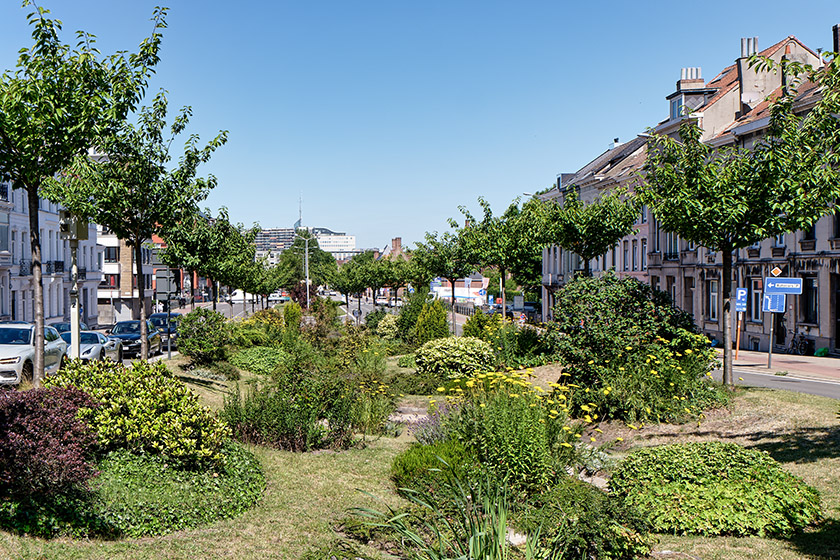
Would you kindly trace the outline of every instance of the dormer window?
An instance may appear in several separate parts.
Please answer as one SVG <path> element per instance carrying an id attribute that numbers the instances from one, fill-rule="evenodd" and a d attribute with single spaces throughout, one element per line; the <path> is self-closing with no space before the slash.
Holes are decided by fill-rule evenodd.
<path id="1" fill-rule="evenodd" d="M 670 120 L 676 120 L 682 117 L 683 104 L 684 104 L 682 95 L 679 95 L 671 100 L 670 105 Z"/>

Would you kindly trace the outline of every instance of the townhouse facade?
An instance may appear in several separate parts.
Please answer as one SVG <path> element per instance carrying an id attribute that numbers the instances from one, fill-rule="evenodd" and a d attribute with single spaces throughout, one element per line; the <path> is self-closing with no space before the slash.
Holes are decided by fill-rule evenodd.
<path id="1" fill-rule="evenodd" d="M 34 282 L 30 241 L 29 211 L 27 197 L 23 191 L 12 189 L 8 182 L 0 183 L 0 320 L 34 321 Z M 44 317 L 47 324 L 69 320 L 71 280 L 70 276 L 71 258 L 68 241 L 61 239 L 59 233 L 59 206 L 41 198 L 38 210 L 39 214 L 42 258 L 42 277 L 44 300 Z M 101 279 L 102 253 L 97 243 L 96 228 L 91 223 L 88 230 L 88 239 L 79 242 L 77 258 L 81 320 L 89 325 L 97 325 L 99 320 L 96 302 L 97 287 Z"/>
<path id="2" fill-rule="evenodd" d="M 100 320 L 103 324 L 113 324 L 119 321 L 134 319 L 139 313 L 140 300 L 136 273 L 138 265 L 142 273 L 142 280 L 144 284 L 144 297 L 142 303 L 145 307 L 147 315 L 152 312 L 153 288 L 153 248 L 144 246 L 141 264 L 136 262 L 134 248 L 127 245 L 112 232 L 103 226 L 96 226 L 98 242 L 101 246 L 103 255 L 102 280 L 97 292 L 97 303 Z"/>
<path id="3" fill-rule="evenodd" d="M 741 348 L 765 351 L 773 344 L 775 348 L 785 347 L 795 331 L 805 333 L 812 350 L 821 347 L 840 354 L 840 215 L 826 215 L 811 230 L 786 233 L 733 253 L 733 286 L 748 289 L 747 309 L 741 328 Z M 742 39 L 740 57 L 708 82 L 703 80 L 700 68 L 683 68 L 674 92 L 666 96 L 669 113 L 653 130 L 676 138 L 683 119 L 696 119 L 703 130 L 703 141 L 714 147 L 735 146 L 749 148 L 762 138 L 769 123 L 768 99 L 779 95 L 786 85 L 782 73 L 759 72 L 749 67 L 749 56 L 756 53 L 779 62 L 784 58 L 816 66 L 821 64 L 821 56 L 791 36 L 759 52 L 756 38 Z M 723 340 L 722 256 L 661 229 L 655 218 L 642 209 L 635 233 L 620 240 L 614 249 L 591 264 L 594 275 L 613 267 L 619 276 L 632 276 L 670 294 L 675 304 L 692 313 L 700 329 L 712 339 Z M 555 186 L 542 197 L 559 201 L 574 188 L 584 200 L 590 200 L 607 189 L 622 185 L 633 188 L 633 179 L 621 183 L 622 170 L 640 180 L 646 152 L 646 135 L 612 148 L 576 173 L 560 175 Z M 574 255 L 565 255 L 559 247 L 548 247 L 543 253 L 543 316 L 554 306 L 553 293 L 582 267 Z M 802 278 L 803 295 L 787 297 L 785 313 L 762 312 L 763 283 L 777 267 L 781 276 Z M 818 100 L 818 93 L 809 83 L 800 88 L 794 107 L 803 114 Z M 840 50 L 840 26 L 833 26 L 834 50 Z M 772 321 L 774 337 L 770 339 Z"/>

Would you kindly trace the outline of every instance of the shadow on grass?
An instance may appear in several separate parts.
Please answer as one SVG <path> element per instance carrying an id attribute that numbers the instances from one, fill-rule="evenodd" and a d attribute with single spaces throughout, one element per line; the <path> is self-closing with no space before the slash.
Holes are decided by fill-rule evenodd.
<path id="1" fill-rule="evenodd" d="M 761 430 L 748 433 L 734 433 L 717 430 L 698 430 L 690 432 L 654 433 L 644 435 L 639 439 L 676 439 L 683 440 L 688 435 L 702 439 L 712 438 L 721 441 L 746 440 L 746 447 L 768 452 L 776 460 L 783 463 L 808 463 L 820 460 L 840 457 L 840 425 L 833 426 L 795 428 L 781 433 L 775 431 Z"/>
<path id="2" fill-rule="evenodd" d="M 817 527 L 808 531 L 794 535 L 789 541 L 796 549 L 808 557 L 823 560 L 840 560 L 840 522 L 836 519 L 827 519 L 824 523 Z"/>

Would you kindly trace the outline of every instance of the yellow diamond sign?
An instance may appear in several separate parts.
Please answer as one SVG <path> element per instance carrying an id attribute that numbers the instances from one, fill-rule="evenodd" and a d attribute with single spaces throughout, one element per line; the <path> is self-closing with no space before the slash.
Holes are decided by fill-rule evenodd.
<path id="1" fill-rule="evenodd" d="M 771 271 L 771 273 L 774 277 L 778 277 L 782 272 L 782 270 L 777 266 L 778 267 L 774 267 Z"/>

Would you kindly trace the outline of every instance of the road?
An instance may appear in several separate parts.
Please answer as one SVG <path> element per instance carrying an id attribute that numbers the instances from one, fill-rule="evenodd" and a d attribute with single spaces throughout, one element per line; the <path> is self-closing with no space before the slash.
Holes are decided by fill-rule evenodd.
<path id="1" fill-rule="evenodd" d="M 779 375 L 767 373 L 759 373 L 737 368 L 733 368 L 735 385 L 780 389 L 840 399 L 840 383 L 833 381 L 810 379 L 788 375 Z M 720 382 L 723 372 L 719 369 L 713 372 L 714 378 Z"/>

